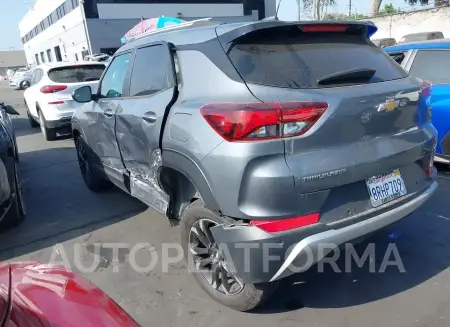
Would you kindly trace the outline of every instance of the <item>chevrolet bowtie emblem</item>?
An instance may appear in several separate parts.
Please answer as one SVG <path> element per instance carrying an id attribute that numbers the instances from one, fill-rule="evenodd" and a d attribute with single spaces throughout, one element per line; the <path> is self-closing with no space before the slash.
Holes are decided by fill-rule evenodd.
<path id="1" fill-rule="evenodd" d="M 387 111 L 389 112 L 394 110 L 395 109 L 399 106 L 399 101 L 391 99 L 387 100 L 386 101 L 386 102 L 378 106 L 378 112 Z"/>

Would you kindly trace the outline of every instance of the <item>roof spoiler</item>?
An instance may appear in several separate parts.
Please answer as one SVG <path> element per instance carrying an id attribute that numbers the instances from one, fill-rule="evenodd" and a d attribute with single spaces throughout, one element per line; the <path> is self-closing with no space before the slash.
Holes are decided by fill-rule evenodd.
<path id="1" fill-rule="evenodd" d="M 228 52 L 236 40 L 237 39 L 254 32 L 275 27 L 292 26 L 297 26 L 305 32 L 342 32 L 360 28 L 366 38 L 368 39 L 375 34 L 378 29 L 374 23 L 370 21 L 336 21 L 332 20 L 326 21 L 303 21 L 289 22 L 272 19 L 270 19 L 253 22 L 231 30 L 226 26 L 227 24 L 217 26 L 216 30 L 220 40 L 224 47 L 225 52 Z"/>

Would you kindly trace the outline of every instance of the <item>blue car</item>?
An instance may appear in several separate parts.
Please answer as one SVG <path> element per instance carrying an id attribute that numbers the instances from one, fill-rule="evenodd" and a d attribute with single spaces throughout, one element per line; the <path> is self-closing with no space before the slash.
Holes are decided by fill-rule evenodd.
<path id="1" fill-rule="evenodd" d="M 395 45 L 383 49 L 398 63 L 407 71 L 412 75 L 429 82 L 432 84 L 430 103 L 432 107 L 432 121 L 438 132 L 438 142 L 436 152 L 435 161 L 450 165 L 450 39 L 442 39 L 438 40 L 422 41 Z"/>

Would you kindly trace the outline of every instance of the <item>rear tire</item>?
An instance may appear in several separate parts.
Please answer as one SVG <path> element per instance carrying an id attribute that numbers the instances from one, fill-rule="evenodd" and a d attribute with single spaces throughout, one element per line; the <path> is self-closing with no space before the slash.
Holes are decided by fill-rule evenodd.
<path id="1" fill-rule="evenodd" d="M 39 120 L 39 124 L 45 140 L 50 141 L 55 140 L 56 138 L 56 129 L 46 127 L 46 123 L 45 118 L 40 110 L 39 112 L 38 110 Z"/>
<path id="2" fill-rule="evenodd" d="M 25 211 L 25 207 L 24 200 L 21 188 L 21 183 L 20 170 L 16 161 L 14 169 L 14 185 L 11 185 L 11 190 L 13 195 L 12 198 L 12 202 L 10 207 L 3 219 L 0 223 L 0 229 L 7 229 L 18 225 L 24 220 L 26 212 Z"/>
<path id="3" fill-rule="evenodd" d="M 279 282 L 252 284 L 244 284 L 237 279 L 228 269 L 219 268 L 220 279 L 223 280 L 222 274 L 226 274 L 227 286 L 223 282 L 218 286 L 219 283 L 210 281 L 204 273 L 200 272 L 195 263 L 199 262 L 192 251 L 194 251 L 190 244 L 198 243 L 194 247 L 197 249 L 202 248 L 199 239 L 194 241 L 192 237 L 192 229 L 197 231 L 193 234 L 198 236 L 198 227 L 205 221 L 212 224 L 218 224 L 227 223 L 226 219 L 221 217 L 204 207 L 199 199 L 187 206 L 182 215 L 180 227 L 182 235 L 181 235 L 185 258 L 194 277 L 203 289 L 211 298 L 224 305 L 239 311 L 249 311 L 263 304 L 275 291 Z M 207 249 L 205 253 L 201 259 L 203 263 L 210 260 L 215 261 L 210 258 L 218 255 L 216 254 L 210 256 L 209 253 L 214 252 Z M 202 268 L 208 270 L 207 265 L 212 267 L 214 265 L 219 266 L 224 265 L 226 268 L 226 263 L 222 257 L 223 263 L 209 263 Z M 204 234 L 211 243 L 215 243 L 210 232 Z M 232 285 L 229 290 L 224 291 L 225 287 L 229 287 Z M 211 273 L 211 279 L 214 274 L 219 279 L 218 275 Z M 218 268 L 212 268 L 216 272 Z M 231 291 L 234 286 L 233 294 Z"/>
<path id="4" fill-rule="evenodd" d="M 74 139 L 75 143 L 80 170 L 82 176 L 85 183 L 90 190 L 94 192 L 100 192 L 107 189 L 113 185 L 109 181 L 105 180 L 98 172 L 93 165 L 92 160 L 92 156 L 91 151 L 84 140 L 81 136 L 78 136 Z"/>

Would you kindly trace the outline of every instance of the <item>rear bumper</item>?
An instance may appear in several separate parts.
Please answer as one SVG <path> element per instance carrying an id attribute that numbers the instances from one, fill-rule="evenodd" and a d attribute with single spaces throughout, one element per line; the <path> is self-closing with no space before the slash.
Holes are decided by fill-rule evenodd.
<path id="1" fill-rule="evenodd" d="M 49 128 L 58 128 L 67 127 L 71 125 L 71 121 L 73 114 L 75 110 L 70 111 L 66 110 L 62 111 L 57 108 L 56 109 L 56 105 L 52 105 L 54 106 L 50 108 L 49 109 L 44 111 L 44 115 L 46 122 L 46 127 Z"/>
<path id="2" fill-rule="evenodd" d="M 393 207 L 377 215 L 369 216 L 366 220 L 355 219 L 356 223 L 351 223 L 339 228 L 334 224 L 317 224 L 285 233 L 275 234 L 269 234 L 254 226 L 218 226 L 211 229 L 214 236 L 218 241 L 230 267 L 244 283 L 256 283 L 274 281 L 296 273 L 308 270 L 311 266 L 319 261 L 333 249 L 345 243 L 356 239 L 389 225 L 410 214 L 428 200 L 430 196 L 434 193 L 438 186 L 437 181 L 431 181 L 423 190 L 399 205 L 386 204 Z"/>

